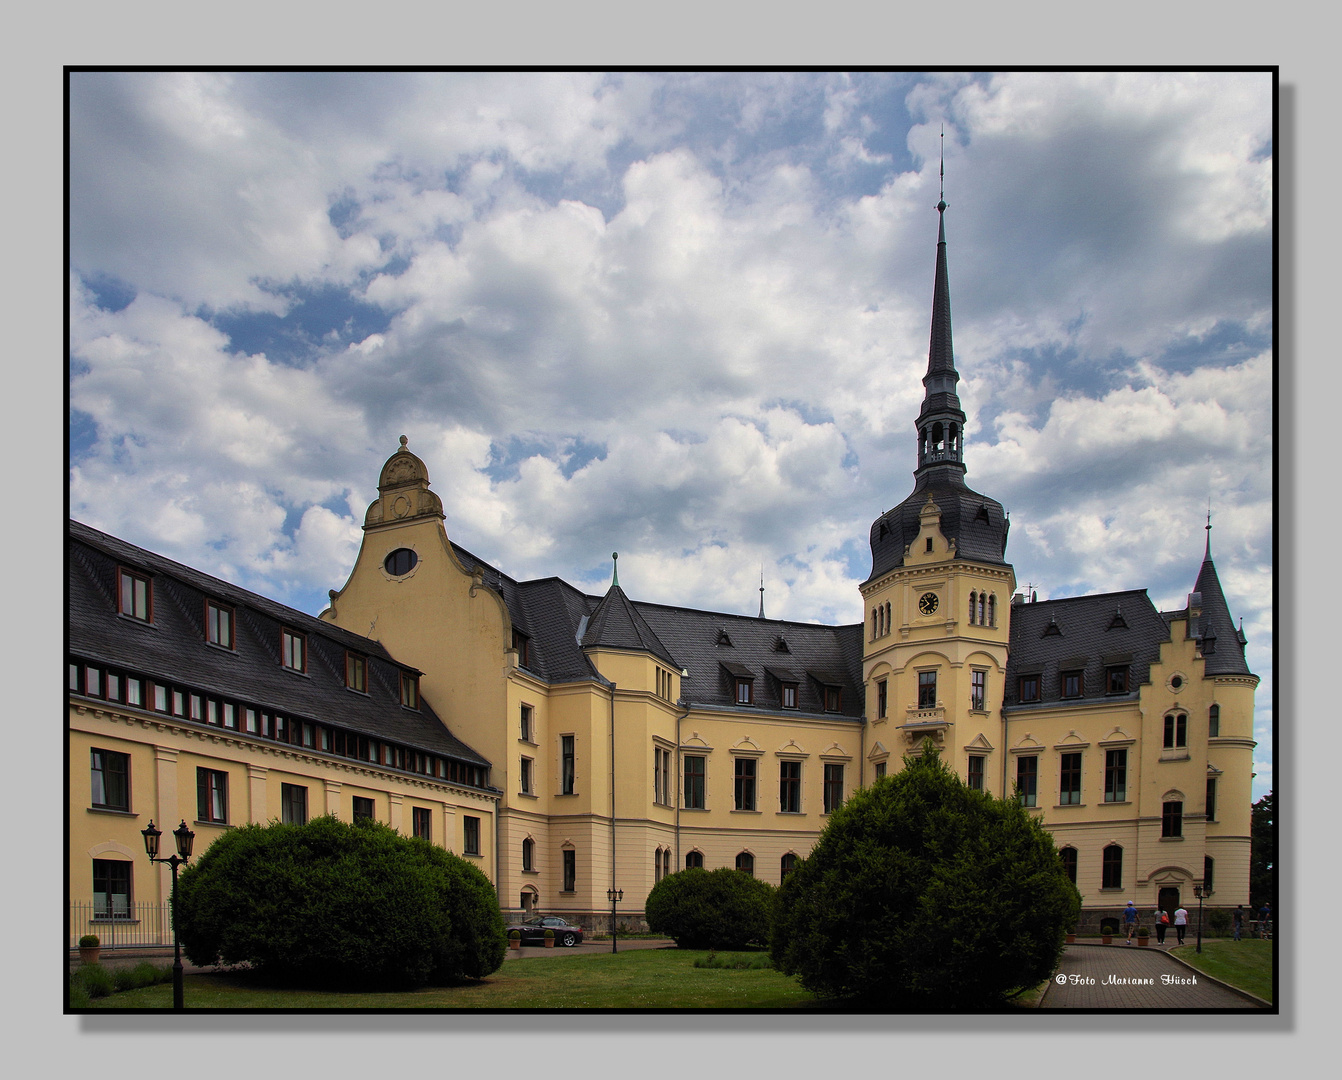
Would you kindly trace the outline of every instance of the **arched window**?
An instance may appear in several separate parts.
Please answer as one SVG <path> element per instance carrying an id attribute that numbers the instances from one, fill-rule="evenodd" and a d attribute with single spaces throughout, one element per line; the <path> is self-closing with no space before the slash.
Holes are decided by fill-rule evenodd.
<path id="1" fill-rule="evenodd" d="M 750 852 L 743 851 L 737 855 L 735 862 L 735 868 L 740 871 L 754 875 L 754 857 Z"/>
<path id="2" fill-rule="evenodd" d="M 780 867 L 780 881 L 786 878 L 789 873 L 796 869 L 797 857 L 794 853 L 789 853 L 782 856 Z"/>
<path id="3" fill-rule="evenodd" d="M 522 843 L 522 867 L 523 871 L 534 871 L 534 840 L 528 836 Z"/>
<path id="4" fill-rule="evenodd" d="M 1104 848 L 1102 858 L 1102 889 L 1122 889 L 1123 849 L 1118 844 L 1110 844 Z"/>
<path id="5" fill-rule="evenodd" d="M 1218 704 L 1214 704 L 1209 707 L 1208 730 L 1208 736 L 1214 738 L 1219 736 L 1219 728 L 1220 712 Z"/>
<path id="6" fill-rule="evenodd" d="M 704 858 L 702 852 L 696 850 L 692 850 L 686 854 L 685 862 L 686 868 L 703 868 L 704 864 Z"/>
<path id="7" fill-rule="evenodd" d="M 1163 747 L 1166 749 L 1187 748 L 1187 715 L 1182 713 L 1172 713 L 1164 716 L 1164 734 Z"/>
<path id="8" fill-rule="evenodd" d="M 872 609 L 872 624 L 871 635 L 873 641 L 879 636 L 878 609 Z"/>
<path id="9" fill-rule="evenodd" d="M 970 624 L 975 624 L 977 615 L 977 599 L 978 595 L 976 591 L 971 591 L 969 595 L 969 620 Z"/>
<path id="10" fill-rule="evenodd" d="M 987 625 L 991 627 L 995 627 L 995 593 L 988 596 L 987 605 Z"/>
<path id="11" fill-rule="evenodd" d="M 1060 850 L 1060 854 L 1064 869 L 1070 881 L 1075 884 L 1077 880 L 1077 875 L 1078 853 L 1076 848 L 1069 846 Z"/>

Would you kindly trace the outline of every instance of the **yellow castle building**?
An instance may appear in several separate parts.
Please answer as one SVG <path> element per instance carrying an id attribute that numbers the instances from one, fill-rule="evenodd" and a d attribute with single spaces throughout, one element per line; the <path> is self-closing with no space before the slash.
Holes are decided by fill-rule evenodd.
<path id="1" fill-rule="evenodd" d="M 374 817 L 470 858 L 495 882 L 503 910 L 516 919 L 540 910 L 603 929 L 610 924 L 610 889 L 623 892 L 619 921 L 638 925 L 648 890 L 682 866 L 736 867 L 776 884 L 809 852 L 833 808 L 929 739 L 969 786 L 1018 798 L 1050 829 L 1083 899 L 1085 928 L 1134 900 L 1142 911 L 1187 905 L 1199 886 L 1218 909 L 1247 904 L 1255 685 L 1211 558 L 1210 540 L 1184 609 L 1161 613 L 1142 590 L 1033 602 L 1019 595 L 1006 552 L 1009 523 L 999 503 L 966 487 L 962 413 L 953 358 L 943 202 L 934 283 L 932 330 L 912 494 L 873 522 L 863 622 L 842 627 L 765 618 L 703 611 L 630 600 L 614 575 L 604 596 L 590 596 L 557 578 L 518 582 L 448 539 L 442 505 L 405 438 L 383 467 L 351 575 L 316 619 L 74 522 L 69 523 L 69 886 L 72 940 L 91 929 L 108 945 L 158 938 L 169 872 L 148 862 L 140 834 L 151 819 L 166 832 L 183 820 L 197 833 L 197 852 L 232 825 L 325 814 Z"/>

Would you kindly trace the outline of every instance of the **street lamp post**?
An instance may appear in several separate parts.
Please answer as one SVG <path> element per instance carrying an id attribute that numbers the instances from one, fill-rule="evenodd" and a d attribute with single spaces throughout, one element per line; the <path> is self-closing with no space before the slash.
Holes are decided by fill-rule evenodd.
<path id="1" fill-rule="evenodd" d="M 173 985 L 173 1009 L 179 1011 L 184 1009 L 183 970 L 178 930 L 177 895 L 178 868 L 190 859 L 195 835 L 186 825 L 184 819 L 173 833 L 177 848 L 177 853 L 167 858 L 158 858 L 161 830 L 157 829 L 151 819 L 148 828 L 142 831 L 146 850 L 151 862 L 166 862 L 172 869 L 171 915 L 174 944 Z"/>
<path id="2" fill-rule="evenodd" d="M 608 890 L 608 898 L 611 904 L 612 953 L 618 952 L 617 937 L 616 904 L 623 899 L 623 890 L 612 888 Z"/>
<path id="3" fill-rule="evenodd" d="M 1203 901 L 1205 896 L 1204 887 L 1201 885 L 1194 885 L 1194 891 L 1199 903 L 1197 935 L 1196 952 L 1200 954 L 1202 950 Z"/>

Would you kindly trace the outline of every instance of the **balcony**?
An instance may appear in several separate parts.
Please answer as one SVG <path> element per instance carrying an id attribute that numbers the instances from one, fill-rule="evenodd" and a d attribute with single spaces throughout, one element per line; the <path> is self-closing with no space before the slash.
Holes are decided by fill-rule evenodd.
<path id="1" fill-rule="evenodd" d="M 942 743 L 949 724 L 944 706 L 939 704 L 935 707 L 927 708 L 907 707 L 905 722 L 897 727 L 910 745 L 916 745 L 925 737 L 929 736 L 938 744 Z"/>

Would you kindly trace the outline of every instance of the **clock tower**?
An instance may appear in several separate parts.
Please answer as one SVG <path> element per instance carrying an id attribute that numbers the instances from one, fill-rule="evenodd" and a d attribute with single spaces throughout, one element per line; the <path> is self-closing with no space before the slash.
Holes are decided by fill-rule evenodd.
<path id="1" fill-rule="evenodd" d="M 943 198 L 938 204 L 939 224 L 928 369 L 923 381 L 926 393 L 916 422 L 917 452 L 913 493 L 873 522 L 870 535 L 873 564 L 869 578 L 861 585 L 865 614 L 863 673 L 869 730 L 867 776 L 899 771 L 902 756 L 930 736 L 946 762 L 972 785 L 1002 795 L 1003 725 L 1001 709 L 1008 652 L 1010 605 L 1015 586 L 1014 570 L 1004 559 L 1009 524 L 1001 504 L 965 485 L 964 415 L 956 392 L 958 377 L 953 357 Z"/>

